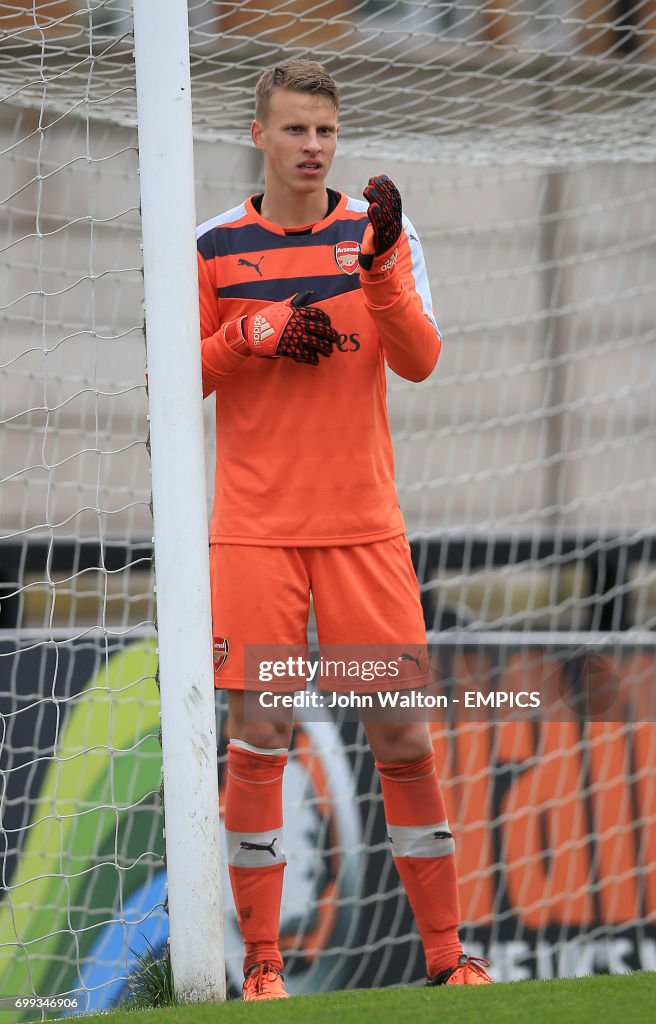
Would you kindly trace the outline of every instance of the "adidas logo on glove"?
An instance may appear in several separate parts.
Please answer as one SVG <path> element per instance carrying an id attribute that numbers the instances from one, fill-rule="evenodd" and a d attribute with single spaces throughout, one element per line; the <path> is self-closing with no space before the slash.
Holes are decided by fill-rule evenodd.
<path id="1" fill-rule="evenodd" d="M 398 252 L 398 248 L 395 248 L 393 252 L 386 261 L 382 264 L 379 271 L 383 273 L 392 269 L 395 264 L 397 260 Z"/>
<path id="2" fill-rule="evenodd" d="M 318 366 L 320 357 L 330 357 L 334 345 L 339 344 L 340 336 L 331 323 L 328 314 L 310 304 L 312 291 L 302 291 L 283 302 L 272 302 L 256 314 L 242 317 L 226 324 L 224 331 L 226 344 L 239 354 L 244 356 L 250 354 L 269 359 L 285 356 L 297 362 Z"/>
<path id="3" fill-rule="evenodd" d="M 274 333 L 274 329 L 270 324 L 263 316 L 256 314 L 253 320 L 253 345 L 257 347 Z"/>

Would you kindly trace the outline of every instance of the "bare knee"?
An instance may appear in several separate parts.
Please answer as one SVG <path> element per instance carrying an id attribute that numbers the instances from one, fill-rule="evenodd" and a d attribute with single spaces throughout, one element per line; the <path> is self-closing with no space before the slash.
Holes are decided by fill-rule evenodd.
<path id="1" fill-rule="evenodd" d="M 368 741 L 376 760 L 387 763 L 400 762 L 409 762 L 420 759 L 430 753 L 432 747 L 428 725 L 424 722 L 391 723 L 369 722 L 363 722 Z"/>
<path id="2" fill-rule="evenodd" d="M 293 724 L 291 710 L 288 717 L 283 717 L 281 712 L 279 718 L 261 721 L 251 720 L 245 712 L 244 693 L 229 691 L 228 696 L 228 716 L 229 738 L 243 741 L 252 746 L 267 749 L 289 748 Z"/>

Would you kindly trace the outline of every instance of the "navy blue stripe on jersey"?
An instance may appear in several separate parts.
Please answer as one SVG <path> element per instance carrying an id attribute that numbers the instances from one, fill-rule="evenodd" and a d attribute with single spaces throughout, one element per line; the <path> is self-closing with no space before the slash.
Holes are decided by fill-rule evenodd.
<path id="1" fill-rule="evenodd" d="M 349 240 L 361 242 L 368 220 L 364 214 L 360 220 L 339 220 L 315 233 L 307 235 L 279 235 L 257 224 L 248 223 L 240 227 L 234 227 L 219 225 L 209 230 L 198 239 L 198 250 L 207 261 L 219 256 L 233 255 L 240 256 L 248 253 L 277 249 L 330 245 Z"/>
<path id="2" fill-rule="evenodd" d="M 217 296 L 222 299 L 233 298 L 253 299 L 272 302 L 285 300 L 300 291 L 312 290 L 311 302 L 324 300 L 359 289 L 360 283 L 358 274 L 350 275 L 340 274 L 337 275 L 288 278 L 245 282 L 217 288 Z"/>

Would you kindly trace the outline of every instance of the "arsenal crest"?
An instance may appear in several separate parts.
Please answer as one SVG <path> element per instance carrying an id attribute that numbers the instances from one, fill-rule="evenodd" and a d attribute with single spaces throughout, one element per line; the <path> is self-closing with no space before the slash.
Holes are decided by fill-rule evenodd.
<path id="1" fill-rule="evenodd" d="M 354 241 L 344 241 L 336 244 L 334 250 L 335 260 L 340 270 L 351 276 L 359 270 L 358 257 L 360 250 L 360 246 L 358 242 Z"/>
<path id="2" fill-rule="evenodd" d="M 229 644 L 227 638 L 221 638 L 213 637 L 213 656 L 214 672 L 217 673 L 223 666 L 227 660 L 229 652 Z"/>

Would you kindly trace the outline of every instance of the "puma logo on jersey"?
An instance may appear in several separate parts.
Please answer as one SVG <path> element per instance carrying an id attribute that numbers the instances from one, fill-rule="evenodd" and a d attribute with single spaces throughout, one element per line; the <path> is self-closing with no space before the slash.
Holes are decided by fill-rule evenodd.
<path id="1" fill-rule="evenodd" d="M 416 664 L 418 669 L 421 669 L 419 658 L 419 654 L 415 657 L 407 652 L 403 652 L 399 657 L 398 661 L 410 661 Z"/>
<path id="2" fill-rule="evenodd" d="M 266 340 L 275 333 L 274 329 L 266 319 L 261 314 L 256 314 L 253 323 L 253 342 L 254 346 L 259 346 L 262 342 Z"/>
<path id="3" fill-rule="evenodd" d="M 256 264 L 244 258 L 240 258 L 238 261 L 238 266 L 246 266 L 250 267 L 255 270 L 260 277 L 262 277 L 262 273 L 260 269 L 260 265 L 262 261 L 265 257 L 265 255 L 262 255 Z"/>
<path id="4" fill-rule="evenodd" d="M 277 841 L 277 837 L 275 837 L 270 844 L 262 844 L 245 841 L 240 841 L 240 848 L 246 850 L 257 850 L 269 852 L 274 859 L 276 858 L 276 853 L 274 849 L 274 846 Z"/>

